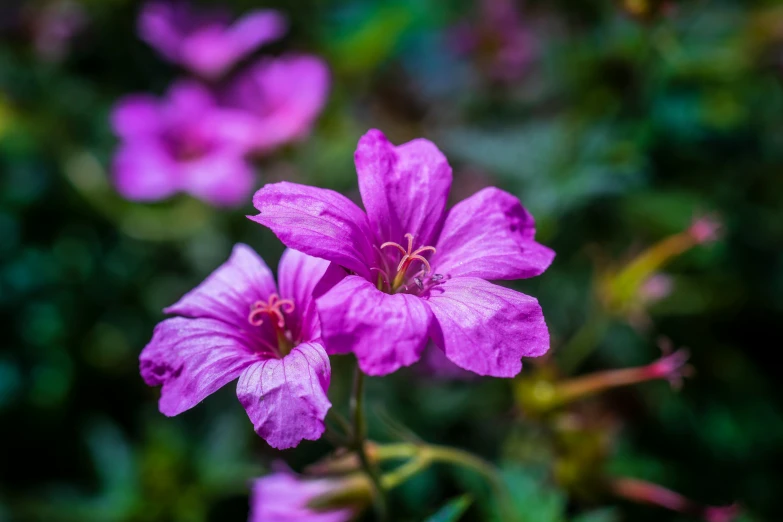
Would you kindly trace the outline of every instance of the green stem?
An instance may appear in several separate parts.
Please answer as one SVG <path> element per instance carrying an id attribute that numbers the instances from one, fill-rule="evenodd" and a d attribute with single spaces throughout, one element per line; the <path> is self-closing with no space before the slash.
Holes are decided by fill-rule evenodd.
<path id="1" fill-rule="evenodd" d="M 510 521 L 517 519 L 513 506 L 511 494 L 495 466 L 483 459 L 463 450 L 444 446 L 430 445 L 418 445 L 405 443 L 378 446 L 375 451 L 378 461 L 408 458 L 414 458 L 391 474 L 384 476 L 384 486 L 393 487 L 398 485 L 425 468 L 431 463 L 436 462 L 451 464 L 472 470 L 485 478 L 495 492 L 504 520 Z"/>
<path id="2" fill-rule="evenodd" d="M 366 427 L 363 410 L 364 382 L 364 375 L 357 363 L 355 374 L 353 394 L 351 398 L 351 408 L 353 415 L 353 438 L 354 448 L 360 460 L 362 468 L 369 478 L 372 484 L 374 491 L 373 497 L 376 514 L 379 521 L 384 521 L 388 519 L 388 511 L 386 503 L 385 493 L 380 475 L 377 469 L 367 456 L 365 445 L 366 433 Z"/>
<path id="3" fill-rule="evenodd" d="M 403 483 L 421 471 L 425 469 L 430 465 L 431 461 L 425 453 L 415 458 L 410 460 L 390 473 L 385 474 L 382 478 L 382 485 L 386 490 L 390 490 Z"/>

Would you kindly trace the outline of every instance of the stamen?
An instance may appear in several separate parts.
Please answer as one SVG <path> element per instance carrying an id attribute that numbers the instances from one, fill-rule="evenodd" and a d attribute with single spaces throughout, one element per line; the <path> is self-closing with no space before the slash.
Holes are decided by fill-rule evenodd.
<path id="1" fill-rule="evenodd" d="M 431 272 L 431 267 L 427 259 L 423 257 L 423 253 L 429 252 L 436 253 L 436 248 L 432 246 L 422 246 L 414 251 L 413 246 L 414 236 L 410 233 L 406 233 L 404 237 L 407 239 L 407 249 L 395 242 L 386 242 L 382 244 L 379 250 L 389 247 L 393 247 L 398 249 L 402 255 L 402 257 L 396 268 L 397 273 L 393 281 L 389 286 L 392 291 L 402 287 L 402 283 L 405 278 L 405 273 L 413 261 L 418 261 L 422 263 L 425 268 L 420 275 L 425 275 Z M 385 264 L 385 258 L 382 258 Z M 417 284 L 420 288 L 422 286 Z"/>
<path id="2" fill-rule="evenodd" d="M 283 312 L 290 313 L 294 311 L 295 305 L 293 301 L 289 299 L 281 299 L 278 294 L 274 293 L 269 296 L 268 302 L 261 301 L 257 301 L 251 305 L 251 310 L 247 320 L 253 325 L 256 326 L 263 324 L 265 314 L 271 317 L 276 321 L 272 324 L 278 329 L 283 329 L 285 324 Z"/>
<path id="3" fill-rule="evenodd" d="M 380 248 L 382 249 L 390 246 L 393 247 L 398 248 L 403 255 L 407 255 L 407 251 L 400 245 L 398 243 L 392 242 L 386 242 L 382 244 Z"/>

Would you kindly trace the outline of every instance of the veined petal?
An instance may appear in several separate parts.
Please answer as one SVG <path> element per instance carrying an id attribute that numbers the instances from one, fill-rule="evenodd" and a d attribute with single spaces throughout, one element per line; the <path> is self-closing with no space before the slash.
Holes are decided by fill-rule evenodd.
<path id="1" fill-rule="evenodd" d="M 322 334 L 328 353 L 355 353 L 362 371 L 370 375 L 383 375 L 391 373 L 404 366 L 408 366 L 418 361 L 426 344 L 432 316 L 428 308 L 420 298 L 407 294 L 385 294 L 365 279 L 355 276 L 347 276 L 331 290 L 315 301 L 322 323 Z"/>
<path id="2" fill-rule="evenodd" d="M 155 328 L 152 339 L 140 354 L 140 372 L 146 383 L 153 386 L 162 385 L 159 409 L 165 415 L 174 416 L 191 408 L 229 382 L 237 378 L 244 369 L 258 360 L 260 356 L 251 350 L 249 340 L 233 326 L 214 319 L 198 319 L 172 318 L 162 322 Z"/>
<path id="3" fill-rule="evenodd" d="M 315 306 L 315 298 L 327 291 L 344 277 L 345 272 L 326 260 L 309 256 L 293 249 L 287 249 L 282 255 L 278 269 L 279 279 L 280 296 L 285 299 L 292 299 L 296 305 L 293 313 L 287 315 L 287 321 L 295 339 L 301 341 L 309 341 L 319 338 L 321 334 L 320 324 Z"/>
<path id="4" fill-rule="evenodd" d="M 425 139 L 417 139 L 395 147 L 389 142 L 380 130 L 370 130 L 359 141 L 355 155 L 355 162 L 362 199 L 370 222 L 379 242 L 391 241 L 404 244 L 404 234 L 409 233 L 414 234 L 416 246 L 432 245 L 443 221 L 444 212 L 452 180 L 452 170 L 445 157 L 433 143 Z"/>
<path id="5" fill-rule="evenodd" d="M 267 301 L 270 295 L 277 292 L 272 272 L 260 257 L 249 247 L 243 244 L 234 245 L 230 258 L 205 279 L 200 285 L 183 296 L 177 303 L 165 309 L 166 313 L 196 318 L 211 318 L 232 325 L 234 329 L 247 330 L 251 328 L 248 322 L 248 318 L 252 305 L 257 301 Z M 275 339 L 271 331 L 268 338 Z"/>
<path id="6" fill-rule="evenodd" d="M 536 299 L 516 291 L 492 284 L 479 278 L 459 277 L 447 281 L 431 289 L 427 302 L 434 316 L 432 332 L 433 339 L 451 361 L 463 368 L 481 375 L 497 377 L 513 377 L 522 370 L 521 357 L 534 357 L 542 355 L 549 349 L 549 335 L 542 311 Z"/>
<path id="7" fill-rule="evenodd" d="M 287 355 L 281 359 L 271 359 L 259 362 L 247 368 L 241 375 L 237 388 L 237 395 L 259 435 L 275 448 L 284 449 L 296 446 L 302 439 L 317 440 L 325 430 L 324 419 L 331 405 L 326 394 L 329 384 L 331 371 L 328 357 L 322 346 L 316 343 L 305 343 L 297 346 Z"/>
<path id="8" fill-rule="evenodd" d="M 370 270 L 374 257 L 370 241 L 371 236 L 365 215 L 354 203 L 344 196 L 334 191 L 285 182 L 267 185 L 255 193 L 253 202 L 259 214 L 249 218 L 271 229 L 285 245 L 310 255 L 331 261 L 364 277 L 370 277 Z"/>
<path id="9" fill-rule="evenodd" d="M 523 279 L 539 275 L 552 263 L 554 251 L 534 241 L 535 229 L 534 219 L 522 206 L 517 197 L 491 186 L 455 205 L 448 214 L 436 246 L 437 250 L 431 261 L 434 271 L 456 277 L 477 277 L 489 280 Z"/>

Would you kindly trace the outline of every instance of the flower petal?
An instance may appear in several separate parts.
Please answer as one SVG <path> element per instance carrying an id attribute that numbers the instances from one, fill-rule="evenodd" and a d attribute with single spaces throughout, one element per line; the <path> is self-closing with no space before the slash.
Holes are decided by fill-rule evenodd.
<path id="1" fill-rule="evenodd" d="M 145 202 L 161 200 L 171 196 L 179 190 L 180 184 L 178 167 L 167 152 L 156 141 L 145 140 L 133 140 L 120 146 L 114 156 L 112 163 L 112 173 L 113 181 L 117 191 L 128 200 Z"/>
<path id="2" fill-rule="evenodd" d="M 140 354 L 140 371 L 145 382 L 150 386 L 162 385 L 159 409 L 165 415 L 174 416 L 195 406 L 205 398 L 239 376 L 245 368 L 257 361 L 259 356 L 251 350 L 249 340 L 233 326 L 214 319 L 198 319 L 172 318 L 159 323 L 154 331 L 152 339 Z"/>
<path id="3" fill-rule="evenodd" d="M 249 218 L 271 229 L 285 245 L 310 255 L 331 261 L 364 277 L 370 277 L 369 267 L 374 258 L 366 216 L 354 203 L 344 196 L 334 191 L 285 182 L 267 185 L 255 193 L 253 202 L 259 214 Z"/>
<path id="4" fill-rule="evenodd" d="M 152 96 L 141 94 L 124 96 L 115 104 L 111 111 L 110 120 L 113 131 L 118 136 L 126 139 L 153 135 L 160 130 L 159 102 Z"/>
<path id="5" fill-rule="evenodd" d="M 355 508 L 347 507 L 333 507 L 326 510 L 308 507 L 309 503 L 324 495 L 339 493 L 345 487 L 340 478 L 326 478 L 318 479 L 306 478 L 295 475 L 288 468 L 284 468 L 254 481 L 252 490 L 249 522 L 348 522 L 356 518 Z M 273 463 L 273 468 L 286 465 L 279 463 Z"/>
<path id="6" fill-rule="evenodd" d="M 219 150 L 199 159 L 182 164 L 180 169 L 182 173 L 182 188 L 192 195 L 215 206 L 235 206 L 245 203 L 254 189 L 254 173 L 250 166 L 240 154 L 232 150 Z"/>
<path id="7" fill-rule="evenodd" d="M 228 105 L 254 115 L 256 121 L 254 141 L 255 148 L 263 152 L 306 135 L 326 102 L 330 80 L 328 67 L 322 59 L 314 56 L 305 56 L 290 55 L 272 59 L 268 58 L 260 61 L 238 77 L 226 92 L 224 98 Z"/>
<path id="8" fill-rule="evenodd" d="M 404 245 L 404 234 L 409 233 L 414 235 L 414 246 L 432 245 L 442 223 L 447 200 L 452 181 L 452 170 L 445 157 L 433 143 L 425 139 L 417 139 L 396 147 L 389 142 L 380 130 L 369 130 L 360 140 L 355 153 L 355 162 L 362 199 L 371 224 L 379 242 L 393 241 Z"/>
<path id="9" fill-rule="evenodd" d="M 267 301 L 270 295 L 277 292 L 272 272 L 258 255 L 249 247 L 243 244 L 234 245 L 230 258 L 213 272 L 197 287 L 186 294 L 175 304 L 165 309 L 166 313 L 196 318 L 211 318 L 231 325 L 240 330 L 250 330 L 248 319 L 252 304 L 259 300 Z M 270 339 L 277 339 L 273 334 Z"/>
<path id="10" fill-rule="evenodd" d="M 182 41 L 180 59 L 190 70 L 210 79 L 218 78 L 228 71 L 236 62 L 263 44 L 276 40 L 283 35 L 287 27 L 286 19 L 274 10 L 260 10 L 248 14 L 228 28 L 216 23 L 205 25 L 187 35 Z"/>
<path id="11" fill-rule="evenodd" d="M 284 449 L 296 446 L 302 439 L 317 440 L 325 430 L 324 419 L 331 405 L 326 394 L 329 384 L 331 371 L 328 357 L 322 346 L 316 343 L 305 343 L 296 347 L 282 359 L 271 359 L 254 364 L 243 372 L 237 385 L 237 395 L 253 424 L 256 432 L 275 448 Z"/>
<path id="12" fill-rule="evenodd" d="M 403 366 L 408 366 L 418 361 L 427 342 L 432 315 L 428 308 L 420 298 L 409 294 L 385 294 L 365 279 L 355 276 L 347 276 L 331 290 L 316 300 L 318 310 L 322 323 L 322 334 L 328 353 L 355 353 L 362 371 L 370 375 L 383 375 L 391 373 Z"/>
<path id="13" fill-rule="evenodd" d="M 285 16 L 277 11 L 269 9 L 262 9 L 249 12 L 236 21 L 227 31 L 227 36 L 230 40 L 233 47 L 240 57 L 252 51 L 258 47 L 279 39 L 284 35 L 288 28 L 288 23 Z"/>
<path id="14" fill-rule="evenodd" d="M 454 206 L 448 214 L 436 246 L 437 251 L 430 261 L 434 271 L 456 277 L 477 277 L 490 280 L 521 279 L 540 275 L 551 263 L 555 255 L 552 250 L 534 241 L 535 225 L 533 218 L 522 206 L 517 197 L 496 188 L 490 187 L 484 189 Z"/>
<path id="15" fill-rule="evenodd" d="M 534 357 L 542 355 L 549 349 L 549 335 L 542 311 L 536 299 L 516 291 L 489 283 L 479 278 L 460 277 L 449 280 L 431 289 L 427 302 L 435 318 L 432 330 L 433 339 L 451 361 L 463 368 L 479 374 L 497 377 L 513 377 L 522 370 L 521 357 Z"/>
<path id="16" fill-rule="evenodd" d="M 282 298 L 294 300 L 295 306 L 294 312 L 285 317 L 296 341 L 309 341 L 319 338 L 321 334 L 321 330 L 315 305 L 315 298 L 327 291 L 344 277 L 345 272 L 328 261 L 310 256 L 293 249 L 287 249 L 282 255 L 278 269 L 280 294 Z"/>
<path id="17" fill-rule="evenodd" d="M 148 2 L 142 8 L 138 20 L 138 29 L 139 37 L 160 52 L 163 56 L 172 61 L 177 61 L 180 47 L 184 35 L 179 31 L 178 22 L 188 15 L 181 4 L 179 6 L 162 2 Z"/>

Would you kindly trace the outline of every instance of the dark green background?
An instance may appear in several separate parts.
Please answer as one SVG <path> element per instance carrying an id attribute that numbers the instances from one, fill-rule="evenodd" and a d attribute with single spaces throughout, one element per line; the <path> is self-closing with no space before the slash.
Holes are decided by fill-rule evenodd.
<path id="1" fill-rule="evenodd" d="M 783 423 L 778 358 L 783 298 L 783 10 L 773 2 L 687 1 L 645 19 L 629 16 L 618 2 L 524 2 L 519 16 L 537 46 L 536 58 L 514 82 L 497 82 L 485 73 L 492 46 L 473 56 L 459 56 L 450 45 L 457 23 L 480 20 L 474 2 L 346 1 L 250 2 L 230 1 L 237 13 L 260 5 L 280 7 L 291 19 L 290 35 L 260 52 L 307 51 L 326 57 L 334 78 L 329 103 L 310 139 L 259 160 L 259 183 L 287 179 L 338 189 L 356 198 L 352 153 L 359 136 L 370 127 L 380 127 L 396 144 L 423 135 L 440 145 L 455 168 L 455 201 L 493 183 L 517 194 L 539 222 L 539 239 L 559 253 L 549 272 L 518 287 L 540 298 L 552 333 L 554 353 L 594 309 L 591 288 L 597 269 L 685 228 L 697 212 L 716 212 L 726 224 L 722 240 L 683 255 L 667 269 L 675 278 L 675 292 L 650 311 L 654 327 L 643 334 L 617 319 L 581 371 L 646 363 L 656 357 L 655 339 L 660 333 L 691 349 L 697 374 L 678 394 L 659 382 L 612 393 L 600 404 L 614 413 L 619 430 L 601 470 L 660 482 L 706 504 L 743 503 L 748 521 L 782 521 Z M 237 240 L 250 244 L 274 267 L 283 249 L 274 236 L 243 216 L 253 212 L 250 203 L 234 211 L 218 211 L 183 197 L 151 206 L 124 202 L 108 186 L 106 170 L 115 144 L 106 119 L 111 106 L 121 95 L 142 91 L 162 93 L 171 80 L 184 74 L 137 39 L 134 24 L 139 5 L 126 0 L 81 0 L 89 21 L 62 61 L 45 60 L 34 52 L 29 19 L 42 2 L 3 2 L 0 19 L 0 520 L 157 521 L 245 520 L 248 478 L 260 475 L 277 455 L 254 433 L 230 386 L 180 418 L 167 419 L 156 411 L 157 391 L 143 386 L 136 359 L 167 306 L 224 260 Z M 510 467 L 520 466 L 512 482 L 526 522 L 558 522 L 590 510 L 593 521 L 686 521 L 659 509 L 630 505 L 599 494 L 587 501 L 569 496 L 550 480 L 548 443 L 522 434 L 508 381 L 439 382 L 411 370 L 369 384 L 373 436 L 394 439 L 390 416 L 428 441 L 458 445 Z M 398 520 L 420 520 L 467 487 L 484 503 L 475 479 L 439 468 L 419 477 L 393 495 Z M 349 360 L 336 359 L 330 396 L 338 408 L 346 407 Z M 281 454 L 297 470 L 330 449 L 324 441 Z M 481 519 L 483 510 L 474 506 L 464 519 Z M 491 23 L 481 37 L 492 40 Z"/>

